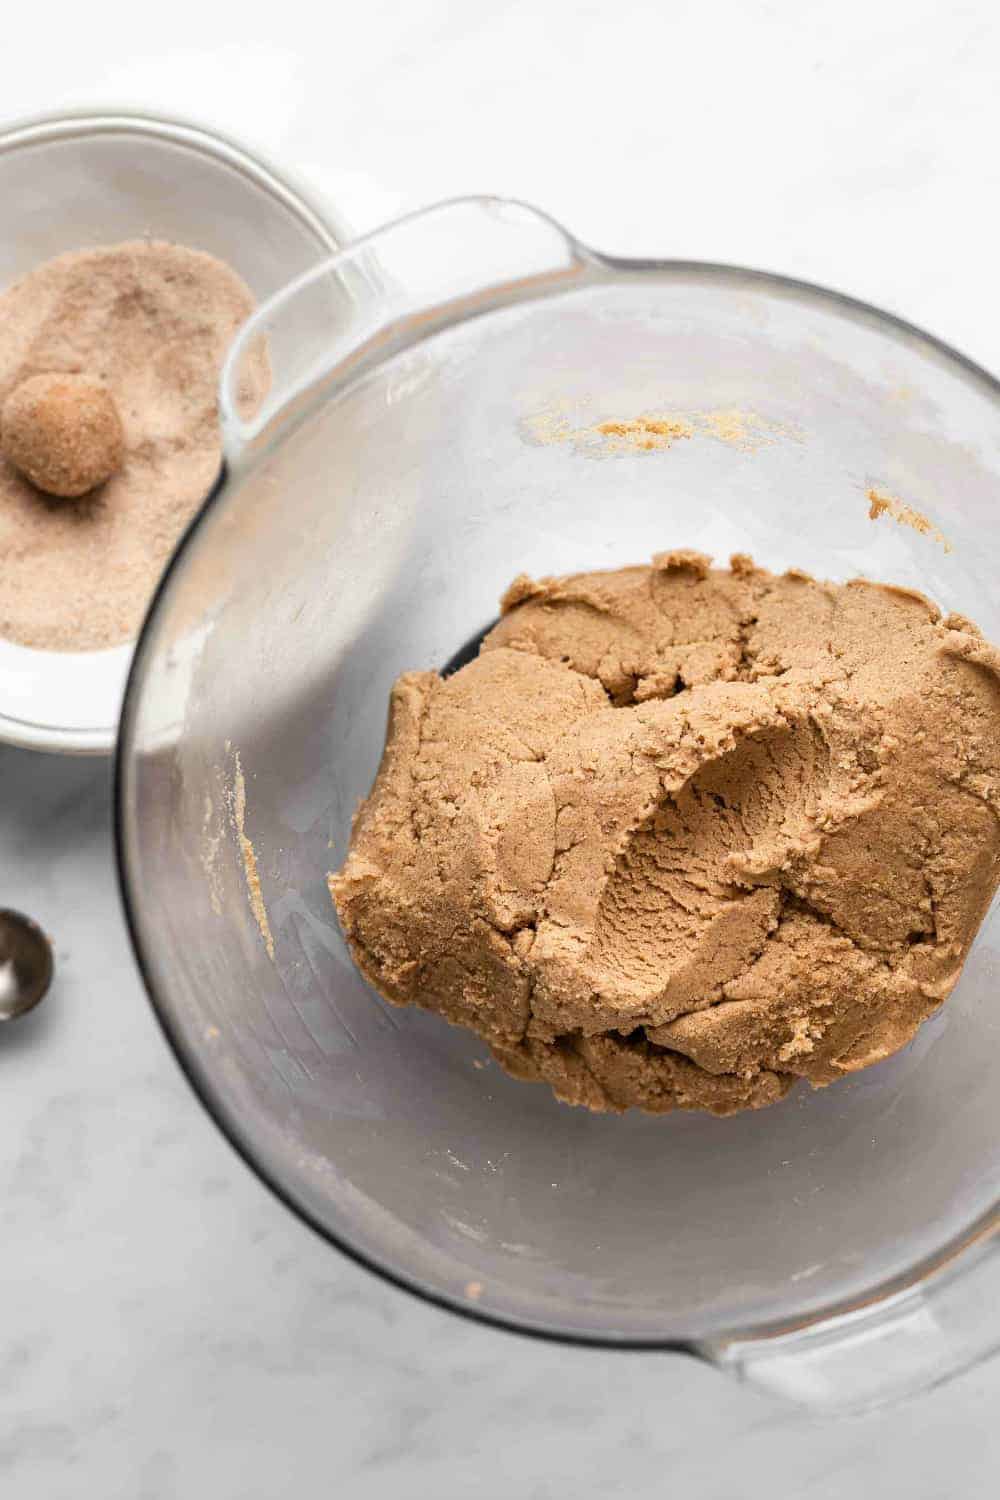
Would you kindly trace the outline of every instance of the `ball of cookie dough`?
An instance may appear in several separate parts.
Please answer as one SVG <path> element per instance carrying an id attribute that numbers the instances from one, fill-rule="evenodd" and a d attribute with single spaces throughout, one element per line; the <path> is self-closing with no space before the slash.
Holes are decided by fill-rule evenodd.
<path id="1" fill-rule="evenodd" d="M 40 374 L 25 381 L 8 396 L 0 414 L 0 448 L 7 460 L 41 491 L 60 498 L 77 498 L 105 482 L 120 468 L 124 455 L 124 432 L 114 400 L 103 386 L 81 374 Z"/>

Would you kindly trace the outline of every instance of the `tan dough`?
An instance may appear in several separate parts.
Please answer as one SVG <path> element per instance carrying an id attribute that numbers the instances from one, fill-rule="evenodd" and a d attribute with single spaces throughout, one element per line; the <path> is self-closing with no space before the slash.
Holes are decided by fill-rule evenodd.
<path id="1" fill-rule="evenodd" d="M 357 814 L 348 860 L 329 885 L 355 959 L 367 979 L 394 1004 L 417 1003 L 481 1034 L 511 1074 L 548 1082 L 561 1099 L 597 1110 L 703 1108 L 720 1115 L 777 1101 L 800 1075 L 820 1086 L 891 1055 L 950 992 L 1000 877 L 1000 688 L 996 654 L 966 619 L 941 616 L 922 596 L 859 580 L 840 587 L 794 573 L 774 577 L 740 556 L 718 572 L 699 554 L 675 552 L 623 571 L 514 583 L 479 657 L 446 681 L 432 673 L 408 673 L 394 686 L 386 751 L 372 792 Z"/>

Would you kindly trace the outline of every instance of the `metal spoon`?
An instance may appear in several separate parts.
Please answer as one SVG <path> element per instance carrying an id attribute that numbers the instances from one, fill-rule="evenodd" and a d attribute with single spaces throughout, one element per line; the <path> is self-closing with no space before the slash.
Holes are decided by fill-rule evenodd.
<path id="1" fill-rule="evenodd" d="M 33 920 L 14 910 L 0 908 L 0 1022 L 18 1018 L 28 1012 L 42 1000 L 49 988 L 53 972 L 53 961 L 51 945 L 44 932 Z"/>

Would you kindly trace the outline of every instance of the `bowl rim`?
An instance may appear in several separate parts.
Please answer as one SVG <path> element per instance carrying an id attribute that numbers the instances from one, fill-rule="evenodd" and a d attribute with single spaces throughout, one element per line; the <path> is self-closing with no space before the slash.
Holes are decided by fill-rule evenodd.
<path id="1" fill-rule="evenodd" d="M 260 1160 L 253 1144 L 215 1098 L 154 982 L 154 968 L 141 933 L 138 892 L 130 866 L 127 814 L 134 761 L 130 749 L 142 691 L 145 659 L 152 647 L 160 609 L 201 528 L 222 496 L 229 472 L 225 461 L 214 487 L 189 522 L 157 584 L 137 639 L 129 669 L 113 763 L 112 821 L 116 870 L 126 927 L 150 1007 L 171 1051 L 197 1098 L 236 1154 L 288 1210 L 336 1250 L 389 1284 L 427 1303 L 480 1325 L 547 1342 L 620 1351 L 680 1353 L 720 1364 L 729 1347 L 783 1339 L 832 1326 L 863 1310 L 887 1308 L 938 1277 L 959 1272 L 1000 1233 L 1000 1199 L 906 1269 L 816 1307 L 793 1309 L 786 1315 L 693 1335 L 585 1332 L 518 1317 L 427 1284 L 350 1241 L 344 1234 L 327 1226 Z M 816 300 L 847 315 L 865 319 L 915 340 L 982 385 L 1000 409 L 1000 379 L 970 357 L 909 320 L 835 288 L 777 272 L 724 262 L 604 255 L 578 241 L 556 221 L 543 214 L 587 260 L 613 274 L 639 271 L 704 275 Z M 345 254 L 354 254 L 396 224 L 453 203 L 508 203 L 540 213 L 531 204 L 487 195 L 463 195 L 402 216 L 358 238 L 330 259 L 331 267 Z M 323 382 L 326 397 L 334 390 L 329 371 Z M 338 388 L 354 377 L 350 368 L 336 383 Z M 465 320 L 460 310 L 446 327 Z"/>
<path id="2" fill-rule="evenodd" d="M 347 220 L 302 182 L 295 172 L 275 165 L 259 148 L 193 117 L 107 104 L 21 116 L 0 122 L 0 157 L 29 147 L 110 134 L 134 135 L 138 139 L 172 142 L 218 160 L 268 194 L 292 214 L 315 237 L 318 261 L 340 252 L 354 236 Z M 121 718 L 120 711 L 113 725 L 80 727 L 38 724 L 31 719 L 0 711 L 0 743 L 23 749 L 83 756 L 107 756 L 114 751 Z M 134 638 L 97 654 L 104 657 L 125 647 L 129 666 L 142 630 Z M 91 653 L 46 651 L 46 657 L 60 657 L 69 663 Z"/>

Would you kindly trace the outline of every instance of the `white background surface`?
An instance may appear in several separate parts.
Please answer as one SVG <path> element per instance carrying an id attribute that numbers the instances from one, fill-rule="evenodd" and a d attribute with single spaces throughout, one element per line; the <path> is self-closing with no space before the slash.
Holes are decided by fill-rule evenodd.
<path id="1" fill-rule="evenodd" d="M 127 948 L 112 871 L 107 768 L 0 751 L 0 902 L 30 910 L 57 938 L 58 986 L 44 1008 L 0 1037 L 0 1492 L 14 1500 L 253 1500 L 476 1495 L 486 1500 L 686 1494 L 696 1500 L 774 1497 L 980 1500 L 1000 1490 L 1000 1360 L 901 1410 L 848 1423 L 811 1424 L 685 1360 L 563 1350 L 472 1327 L 379 1284 L 311 1236 L 266 1194 L 204 1118 L 153 1025 Z M 996 300 L 1000 13 L 993 1 L 623 0 L 443 0 L 287 1 L 173 0 L 165 6 L 97 0 L 70 7 L 30 3 L 3 7 L 4 116 L 109 101 L 198 115 L 297 167 L 362 230 L 403 208 L 473 189 L 533 199 L 601 249 L 741 261 L 827 282 L 905 314 L 1000 371 L 1000 311 Z"/>

